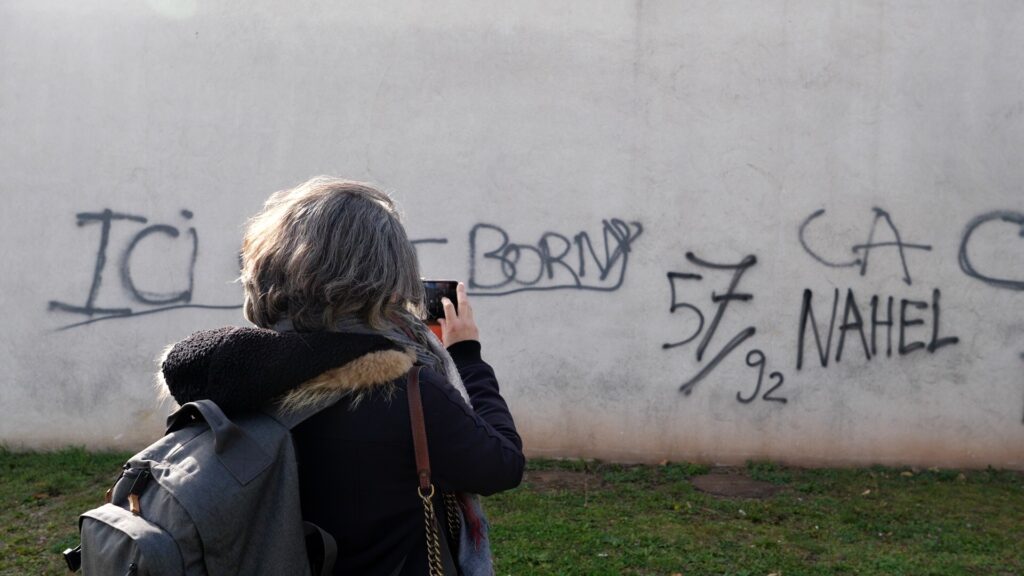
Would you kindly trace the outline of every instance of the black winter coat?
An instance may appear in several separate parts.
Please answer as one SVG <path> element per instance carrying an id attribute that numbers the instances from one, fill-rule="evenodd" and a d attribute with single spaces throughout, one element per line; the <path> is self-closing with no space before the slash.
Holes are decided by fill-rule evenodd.
<path id="1" fill-rule="evenodd" d="M 427 574 L 423 505 L 417 493 L 415 457 L 413 448 L 405 376 L 395 379 L 392 392 L 375 391 L 354 406 L 346 399 L 308 420 L 295 431 L 302 485 L 303 516 L 334 535 L 339 545 L 339 560 L 334 574 L 391 575 L 404 559 L 402 574 L 416 575 Z M 473 411 L 466 406 L 461 396 L 440 374 L 424 369 L 420 380 L 433 480 L 439 491 L 457 491 L 488 495 L 518 486 L 524 467 L 522 444 L 491 367 L 481 359 L 479 342 L 460 342 L 450 349 L 473 405 Z M 437 495 L 434 506 L 440 515 L 445 508 Z"/>
<path id="2" fill-rule="evenodd" d="M 417 479 L 405 379 L 415 356 L 384 337 L 337 333 L 282 333 L 252 328 L 226 328 L 196 333 L 176 345 L 163 362 L 163 375 L 169 392 L 180 403 L 210 397 L 229 415 L 257 409 L 279 399 L 296 406 L 345 393 L 341 400 L 295 428 L 294 435 L 298 454 L 303 516 L 334 535 L 340 550 L 334 574 L 392 576 L 400 564 L 402 575 L 427 575 L 423 506 L 417 492 Z M 420 378 L 433 480 L 438 489 L 434 508 L 443 515 L 440 491 L 466 492 L 487 495 L 518 486 L 525 463 L 520 439 L 491 367 L 482 360 L 478 341 L 460 342 L 449 348 L 474 407 L 469 410 L 459 393 L 441 375 L 424 368 Z"/>

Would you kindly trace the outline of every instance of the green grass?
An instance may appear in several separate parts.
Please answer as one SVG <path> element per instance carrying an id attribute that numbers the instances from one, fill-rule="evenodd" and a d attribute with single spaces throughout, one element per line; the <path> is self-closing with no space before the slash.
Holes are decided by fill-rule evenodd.
<path id="1" fill-rule="evenodd" d="M 533 461 L 522 487 L 487 499 L 498 574 L 632 575 L 831 575 L 861 574 L 952 575 L 1024 575 L 1024 477 L 1017 472 L 932 470 L 916 472 L 889 468 L 804 470 L 751 462 L 742 473 L 782 488 L 774 497 L 760 500 L 718 498 L 696 491 L 687 479 L 707 471 L 706 467 L 676 463 L 659 466 L 623 466 L 581 461 Z M 98 504 L 127 454 L 92 454 L 76 448 L 48 454 L 14 453 L 0 449 L 0 496 L 5 505 L 0 512 L 0 574 L 64 574 L 58 552 L 75 542 L 77 513 Z"/>
<path id="2" fill-rule="evenodd" d="M 15 453 L 0 447 L 0 525 L 0 575 L 66 574 L 67 570 L 60 555 L 64 549 L 77 544 L 77 517 L 79 513 L 102 503 L 104 494 L 118 474 L 128 454 L 94 453 L 77 448 L 50 453 Z"/>
<path id="3" fill-rule="evenodd" d="M 693 466 L 630 467 L 594 464 L 544 462 L 541 467 L 561 466 L 604 481 L 587 487 L 586 494 L 578 489 L 547 489 L 529 481 L 520 489 L 488 499 L 499 574 L 637 574 L 818 575 L 822 574 L 993 575 L 1024 575 L 1024 480 L 1019 473 L 991 471 L 926 471 L 918 473 L 895 469 L 808 470 L 785 468 L 768 463 L 750 463 L 744 472 L 751 477 L 783 487 L 773 498 L 758 500 L 718 498 L 696 491 L 684 478 L 702 471 Z"/>

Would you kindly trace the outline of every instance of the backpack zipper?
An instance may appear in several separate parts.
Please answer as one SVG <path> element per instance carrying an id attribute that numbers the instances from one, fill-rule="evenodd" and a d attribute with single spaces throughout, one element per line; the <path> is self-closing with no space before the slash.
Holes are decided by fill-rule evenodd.
<path id="1" fill-rule="evenodd" d="M 132 514 L 136 516 L 141 515 L 141 507 L 139 498 L 149 481 L 151 474 L 149 469 L 142 469 L 133 483 L 128 495 L 129 505 L 129 509 Z"/>
<path id="2" fill-rule="evenodd" d="M 111 486 L 105 493 L 105 503 L 111 503 L 114 489 L 119 481 L 124 477 L 125 473 L 130 467 L 130 463 L 125 462 L 120 473 Z"/>

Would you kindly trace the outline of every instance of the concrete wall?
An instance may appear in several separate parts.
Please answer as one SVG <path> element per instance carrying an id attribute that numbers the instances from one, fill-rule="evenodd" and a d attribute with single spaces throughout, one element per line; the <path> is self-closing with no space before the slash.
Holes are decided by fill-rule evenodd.
<path id="1" fill-rule="evenodd" d="M 891 463 L 1024 468 L 1024 50 L 1024 8 L 1018 1 L 878 1 L 393 2 L 5 1 L 0 2 L 0 230 L 4 329 L 0 335 L 0 441 L 12 446 L 142 446 L 159 434 L 166 409 L 153 401 L 154 359 L 164 346 L 198 329 L 242 322 L 236 274 L 241 226 L 269 194 L 321 172 L 377 182 L 395 192 L 428 276 L 463 278 L 472 286 L 487 355 L 498 372 L 531 454 L 656 461 L 664 458 L 730 463 L 758 457 L 803 464 Z"/>

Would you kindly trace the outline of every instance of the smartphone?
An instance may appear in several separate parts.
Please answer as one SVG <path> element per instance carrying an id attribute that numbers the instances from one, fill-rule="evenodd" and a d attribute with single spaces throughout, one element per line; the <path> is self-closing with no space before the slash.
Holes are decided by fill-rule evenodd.
<path id="1" fill-rule="evenodd" d="M 457 309 L 457 296 L 456 289 L 459 281 L 447 280 L 428 280 L 424 279 L 422 282 L 425 295 L 426 321 L 429 323 L 436 323 L 437 319 L 445 317 L 443 305 L 441 301 L 442 297 L 447 297 Z"/>

